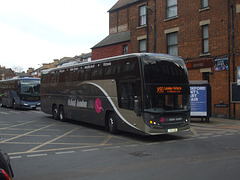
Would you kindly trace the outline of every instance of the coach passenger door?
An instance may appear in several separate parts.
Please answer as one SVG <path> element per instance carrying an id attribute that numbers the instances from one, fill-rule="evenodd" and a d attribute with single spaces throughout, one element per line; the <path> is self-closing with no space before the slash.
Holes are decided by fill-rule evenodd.
<path id="1" fill-rule="evenodd" d="M 141 103 L 141 80 L 140 75 L 138 58 L 136 57 L 133 58 L 131 58 L 123 60 L 120 63 L 121 71 L 120 69 L 119 78 L 118 91 L 119 107 L 124 109 L 133 110 L 134 110 L 134 101 L 136 100 L 140 100 Z"/>

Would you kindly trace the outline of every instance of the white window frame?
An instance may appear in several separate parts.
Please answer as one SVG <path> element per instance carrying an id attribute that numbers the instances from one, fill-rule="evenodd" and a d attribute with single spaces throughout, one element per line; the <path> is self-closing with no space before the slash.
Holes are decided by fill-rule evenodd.
<path id="1" fill-rule="evenodd" d="M 139 6 L 139 26 L 145 26 L 146 24 L 146 5 L 141 5 L 143 6 Z"/>
<path id="2" fill-rule="evenodd" d="M 146 52 L 147 51 L 146 46 L 147 48 L 146 44 L 146 42 L 147 44 L 146 39 L 143 39 L 139 40 L 139 52 L 142 53 Z"/>
<path id="3" fill-rule="evenodd" d="M 170 32 L 172 33 L 168 33 L 167 36 L 167 53 L 173 55 L 178 56 L 178 33 L 176 32 Z M 177 38 L 173 40 L 173 41 L 169 38 Z"/>
<path id="4" fill-rule="evenodd" d="M 201 0 L 201 7 L 203 8 L 207 8 L 208 6 L 208 0 Z"/>
<path id="5" fill-rule="evenodd" d="M 167 18 L 170 18 L 177 17 L 177 0 L 166 0 L 167 8 Z"/>
<path id="6" fill-rule="evenodd" d="M 202 53 L 205 54 L 209 53 L 209 26 L 207 25 L 203 25 L 202 28 Z"/>
<path id="7" fill-rule="evenodd" d="M 123 54 L 128 54 L 128 45 L 126 44 L 122 46 L 123 50 Z"/>

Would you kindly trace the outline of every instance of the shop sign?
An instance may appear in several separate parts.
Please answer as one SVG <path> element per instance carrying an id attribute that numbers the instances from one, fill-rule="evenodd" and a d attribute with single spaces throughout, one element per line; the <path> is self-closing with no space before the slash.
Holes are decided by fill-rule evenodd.
<path id="1" fill-rule="evenodd" d="M 220 59 L 215 59 L 214 62 L 214 71 L 222 71 L 230 69 L 229 68 L 228 64 L 229 64 L 228 58 L 218 58 Z"/>
<path id="2" fill-rule="evenodd" d="M 186 66 L 188 70 L 197 69 L 206 68 L 213 67 L 213 59 L 211 58 L 206 58 L 202 59 L 190 61 L 187 61 L 186 64 Z"/>

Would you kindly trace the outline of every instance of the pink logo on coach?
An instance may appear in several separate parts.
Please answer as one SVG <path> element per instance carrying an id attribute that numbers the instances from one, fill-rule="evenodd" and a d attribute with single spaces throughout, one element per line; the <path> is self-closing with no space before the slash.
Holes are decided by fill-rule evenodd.
<path id="1" fill-rule="evenodd" d="M 105 111 L 104 110 L 102 106 L 101 100 L 98 98 L 95 100 L 95 109 L 97 113 L 100 113 L 101 111 Z"/>

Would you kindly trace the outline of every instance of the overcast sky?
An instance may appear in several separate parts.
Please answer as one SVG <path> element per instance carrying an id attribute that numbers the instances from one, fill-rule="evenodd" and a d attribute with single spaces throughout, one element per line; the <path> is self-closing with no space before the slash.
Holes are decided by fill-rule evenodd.
<path id="1" fill-rule="evenodd" d="M 91 48 L 108 35 L 109 31 L 109 15 L 107 11 L 119 0 L 89 0 L 85 1 L 81 0 L 0 0 L 0 65 L 8 68 L 21 67 L 26 71 L 29 67 L 38 68 L 44 63 L 49 63 L 53 62 L 53 59 L 60 59 L 64 57 L 72 57 L 85 53 L 91 52 Z"/>

